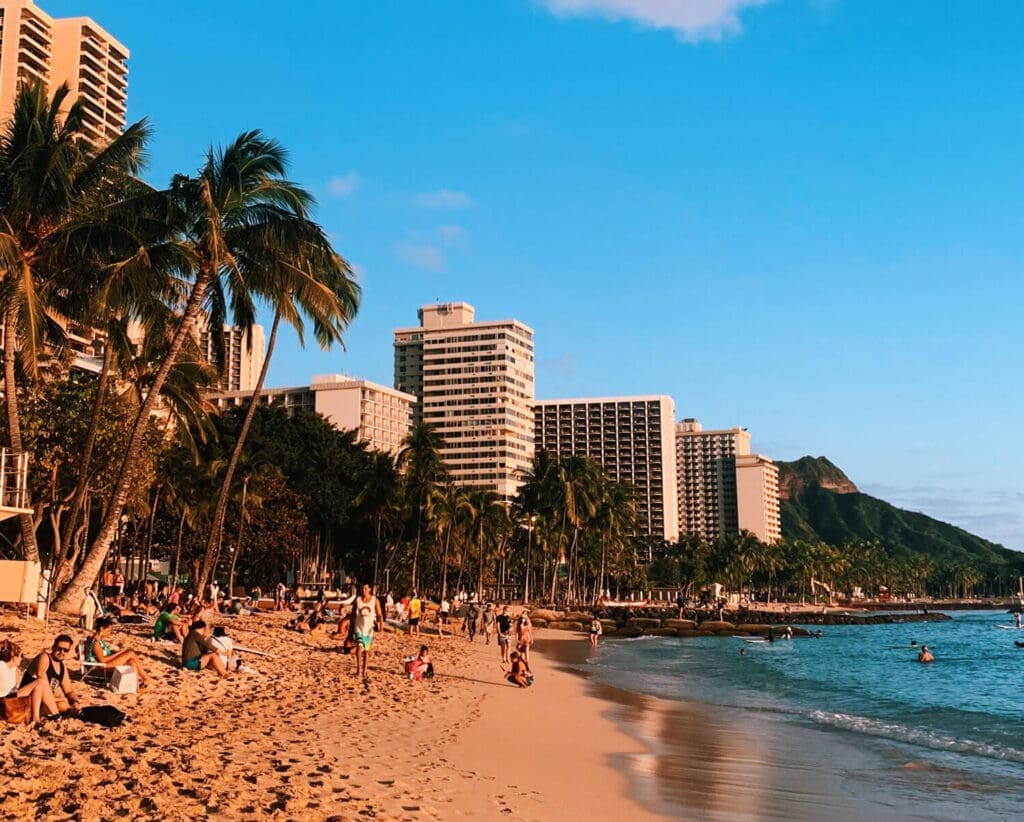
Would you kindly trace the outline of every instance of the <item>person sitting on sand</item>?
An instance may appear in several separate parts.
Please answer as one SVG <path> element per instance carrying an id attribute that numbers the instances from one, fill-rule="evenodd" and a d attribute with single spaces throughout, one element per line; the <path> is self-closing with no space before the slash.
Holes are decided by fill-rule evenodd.
<path id="1" fill-rule="evenodd" d="M 192 625 L 182 644 L 182 667 L 191 671 L 199 671 L 205 668 L 212 668 L 220 678 L 226 678 L 229 674 L 220 657 L 220 649 L 210 641 L 211 630 L 203 620 L 196 620 Z"/>
<path id="2" fill-rule="evenodd" d="M 124 649 L 117 651 L 112 651 L 108 642 L 111 636 L 113 628 L 113 620 L 109 617 L 103 617 L 96 621 L 95 629 L 92 635 L 86 643 L 86 660 L 92 662 L 98 662 L 108 669 L 123 665 L 132 667 L 138 676 L 140 688 L 148 687 L 150 683 L 150 678 L 144 671 L 136 653 L 130 649 Z"/>
<path id="3" fill-rule="evenodd" d="M 922 645 L 921 650 L 918 657 L 918 661 L 922 663 L 930 663 L 934 661 L 934 656 L 929 650 L 927 645 Z"/>
<path id="4" fill-rule="evenodd" d="M 421 645 L 418 655 L 407 660 L 405 670 L 408 675 L 410 680 L 420 681 L 425 678 L 433 678 L 433 667 L 429 655 L 429 650 L 427 645 Z"/>
<path id="5" fill-rule="evenodd" d="M 64 661 L 72 650 L 73 641 L 70 635 L 62 634 L 56 637 L 50 651 L 39 654 L 30 664 L 23 677 L 19 689 L 23 688 L 39 679 L 46 681 L 59 714 L 77 715 L 79 708 L 79 699 L 72 684 L 69 670 Z"/>
<path id="6" fill-rule="evenodd" d="M 179 603 L 173 602 L 168 605 L 167 609 L 160 613 L 154 625 L 153 634 L 153 640 L 173 637 L 179 643 L 183 641 L 187 632 L 188 618 L 181 615 Z"/>
<path id="7" fill-rule="evenodd" d="M 511 657 L 511 671 L 506 676 L 506 680 L 520 688 L 529 687 L 532 683 L 532 677 L 530 677 L 526 666 L 518 652 L 512 652 Z"/>
<path id="8" fill-rule="evenodd" d="M 370 585 L 365 583 L 361 586 L 361 592 L 353 604 L 353 617 L 354 637 L 356 641 L 356 674 L 362 674 L 362 679 L 367 680 L 368 658 L 374 635 L 375 625 L 384 625 L 383 613 L 378 599 L 374 596 Z"/>
<path id="9" fill-rule="evenodd" d="M 39 678 L 19 688 L 17 681 L 18 671 L 22 656 L 20 646 L 15 642 L 5 639 L 0 642 L 0 698 L 18 697 L 29 698 L 31 707 L 31 717 L 33 722 L 40 722 L 43 707 L 51 716 L 59 713 L 48 679 Z"/>

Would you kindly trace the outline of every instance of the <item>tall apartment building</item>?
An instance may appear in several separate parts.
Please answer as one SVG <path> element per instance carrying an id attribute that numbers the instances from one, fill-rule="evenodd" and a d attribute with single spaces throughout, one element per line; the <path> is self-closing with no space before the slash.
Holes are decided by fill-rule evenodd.
<path id="1" fill-rule="evenodd" d="M 748 529 L 764 542 L 774 542 L 780 538 L 778 485 L 778 469 L 766 456 L 750 454 L 750 434 L 746 429 L 738 428 L 705 431 L 696 419 L 686 419 L 676 425 L 676 457 L 678 477 L 679 519 L 681 533 L 696 535 L 708 540 L 713 540 Z"/>
<path id="2" fill-rule="evenodd" d="M 396 388 L 417 397 L 413 420 L 429 423 L 443 440 L 442 456 L 455 484 L 490 489 L 506 500 L 516 495 L 524 471 L 530 467 L 534 450 L 534 361 L 533 330 L 517 320 L 476 322 L 474 306 L 462 302 L 426 305 L 418 310 L 419 326 L 394 330 L 395 363 L 394 378 Z"/>
<path id="3" fill-rule="evenodd" d="M 264 328 L 255 324 L 248 335 L 243 328 L 225 324 L 222 329 L 224 361 L 219 382 L 219 391 L 250 392 L 254 391 L 266 357 Z M 199 344 L 201 352 L 209 363 L 217 366 L 211 331 L 208 326 L 201 326 L 199 333 Z"/>
<path id="4" fill-rule="evenodd" d="M 736 456 L 736 479 L 738 522 L 739 530 L 753 532 L 763 543 L 772 544 L 781 540 L 781 530 L 779 492 L 779 469 L 769 458 L 758 454 Z"/>
<path id="5" fill-rule="evenodd" d="M 371 449 L 389 453 L 396 456 L 411 428 L 414 396 L 367 381 L 341 375 L 322 375 L 313 377 L 310 385 L 303 387 L 264 389 L 260 394 L 260 403 L 282 406 L 290 413 L 300 410 L 308 410 L 322 415 L 339 430 L 356 430 L 358 441 L 366 443 Z M 251 388 L 247 390 L 224 391 L 210 394 L 209 399 L 221 409 L 241 406 L 247 402 L 254 392 Z"/>
<path id="6" fill-rule="evenodd" d="M 51 92 L 65 82 L 70 88 L 70 100 L 82 99 L 84 131 L 91 143 L 102 144 L 115 138 L 125 129 L 127 114 L 127 82 L 129 50 L 88 17 L 53 18 L 29 0 L 0 0 L 0 122 L 10 118 L 19 83 L 34 79 L 44 81 Z"/>
<path id="7" fill-rule="evenodd" d="M 635 489 L 640 534 L 672 542 L 677 541 L 679 533 L 675 435 L 675 409 L 671 396 L 641 396 L 538 401 L 535 406 L 535 448 L 547 450 L 559 458 L 570 455 L 588 456 L 599 463 L 608 477 L 614 481 L 628 483 Z"/>

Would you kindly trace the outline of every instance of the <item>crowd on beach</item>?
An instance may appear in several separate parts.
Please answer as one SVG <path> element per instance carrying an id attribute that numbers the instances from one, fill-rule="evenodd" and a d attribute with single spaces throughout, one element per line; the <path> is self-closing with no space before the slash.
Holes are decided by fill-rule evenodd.
<path id="1" fill-rule="evenodd" d="M 90 669 L 104 674 L 105 681 L 115 669 L 130 670 L 139 689 L 152 688 L 155 681 L 142 656 L 130 647 L 115 648 L 114 627 L 123 624 L 146 624 L 149 643 L 175 642 L 180 648 L 180 668 L 194 672 L 210 671 L 221 679 L 250 671 L 234 644 L 225 626 L 233 617 L 254 615 L 270 610 L 294 614 L 283 628 L 343 654 L 354 654 L 354 672 L 368 688 L 368 664 L 376 633 L 386 630 L 407 632 L 409 636 L 421 637 L 423 624 L 430 618 L 438 637 L 462 634 L 472 643 L 480 634 L 485 645 L 496 644 L 507 682 L 523 689 L 534 683 L 529 658 L 535 635 L 527 609 L 513 617 L 508 604 L 501 607 L 463 594 L 453 602 L 443 596 L 435 603 L 412 591 L 398 598 L 391 591 L 378 599 L 368 583 L 351 592 L 328 595 L 323 586 L 310 589 L 279 583 L 267 598 L 258 587 L 243 597 L 227 595 L 213 582 L 200 597 L 177 586 L 160 588 L 151 582 L 127 591 L 120 573 L 109 573 L 103 577 L 99 594 L 89 592 L 83 605 L 79 623 L 88 635 L 78 642 L 68 633 L 58 633 L 49 648 L 34 656 L 22 672 L 22 649 L 14 639 L 0 641 L 0 697 L 20 699 L 32 722 L 41 722 L 45 717 L 81 717 L 83 686 L 72 681 L 69 660 L 75 657 L 82 667 L 82 679 Z M 435 673 L 428 645 L 420 643 L 418 652 L 401 659 L 402 672 L 413 682 L 432 678 Z"/>

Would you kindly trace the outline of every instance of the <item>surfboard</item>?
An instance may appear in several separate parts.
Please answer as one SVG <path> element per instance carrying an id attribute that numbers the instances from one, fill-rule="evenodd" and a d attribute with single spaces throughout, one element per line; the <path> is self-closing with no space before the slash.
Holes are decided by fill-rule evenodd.
<path id="1" fill-rule="evenodd" d="M 994 626 L 1000 629 L 1019 629 L 1018 626 L 1012 625 L 1003 625 L 999 624 L 1001 625 Z"/>
<path id="2" fill-rule="evenodd" d="M 767 643 L 769 640 L 755 637 L 748 637 L 733 635 L 733 638 L 737 638 L 743 640 L 744 642 L 756 644 Z"/>

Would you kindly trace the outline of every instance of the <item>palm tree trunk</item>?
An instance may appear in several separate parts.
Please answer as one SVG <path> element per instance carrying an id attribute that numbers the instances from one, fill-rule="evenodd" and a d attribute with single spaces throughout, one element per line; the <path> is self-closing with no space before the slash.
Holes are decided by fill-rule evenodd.
<path id="1" fill-rule="evenodd" d="M 280 310 L 275 313 L 266 353 L 257 383 L 249 403 L 246 415 L 227 466 L 219 493 L 213 521 L 196 590 L 202 591 L 211 575 L 215 575 L 215 571 L 219 558 L 224 522 L 234 474 L 253 420 L 274 350 L 281 319 Z"/>
<path id="2" fill-rule="evenodd" d="M 84 508 L 86 495 L 88 491 L 92 460 L 105 401 L 106 391 L 113 360 L 114 347 L 109 340 L 105 346 L 103 361 L 97 387 L 97 394 L 94 404 L 85 446 L 78 470 L 78 475 L 68 519 L 62 531 L 59 546 L 58 571 L 54 578 L 59 579 L 70 552 L 71 542 L 77 530 Z"/>
<path id="3" fill-rule="evenodd" d="M 242 540 L 244 528 L 246 505 L 247 490 L 249 481 L 249 476 L 243 477 L 243 490 L 242 494 L 240 519 L 235 548 L 232 557 L 229 576 L 228 589 L 228 597 L 234 597 L 234 581 L 236 565 L 238 557 L 242 550 Z"/>
<path id="4" fill-rule="evenodd" d="M 446 537 L 442 560 L 442 566 L 441 570 L 442 578 L 441 586 L 442 600 L 446 599 L 447 589 L 447 568 L 450 544 L 453 528 L 450 524 Z"/>
<path id="5" fill-rule="evenodd" d="M 14 452 L 24 451 L 20 427 L 20 419 L 16 392 L 17 388 L 15 369 L 16 348 L 15 337 L 14 309 L 12 306 L 4 315 L 4 388 L 10 445 Z M 33 525 L 33 517 L 29 514 L 23 514 L 18 516 L 22 542 L 22 548 L 25 560 L 33 562 L 40 562 L 38 546 Z"/>
<path id="6" fill-rule="evenodd" d="M 91 588 L 101 570 L 120 523 L 120 517 L 125 505 L 151 417 L 167 378 L 199 313 L 203 298 L 214 273 L 210 270 L 200 273 L 189 297 L 181 322 L 169 347 L 167 354 L 139 411 L 122 462 L 111 498 L 96 537 L 81 567 L 52 605 L 52 609 L 60 613 L 76 615 L 87 591 Z"/>
<path id="7" fill-rule="evenodd" d="M 173 594 L 173 589 L 177 586 L 180 572 L 180 564 L 182 549 L 184 528 L 187 515 L 187 510 L 183 509 L 180 517 L 177 542 L 176 554 L 174 568 L 173 580 L 171 584 L 171 591 Z"/>
<path id="8" fill-rule="evenodd" d="M 411 574 L 412 590 L 417 591 L 417 562 L 421 544 L 422 528 L 422 517 L 425 504 L 426 491 L 421 491 L 421 498 L 417 513 L 417 528 L 416 541 L 412 561 Z"/>

